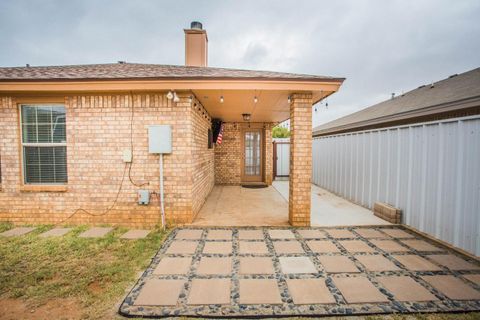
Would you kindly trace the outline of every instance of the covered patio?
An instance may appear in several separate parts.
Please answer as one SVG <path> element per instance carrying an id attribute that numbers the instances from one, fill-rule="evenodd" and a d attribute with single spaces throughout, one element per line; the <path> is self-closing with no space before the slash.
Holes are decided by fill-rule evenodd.
<path id="1" fill-rule="evenodd" d="M 202 208 L 191 225 L 198 226 L 285 226 L 289 224 L 288 215 L 289 181 L 280 181 L 274 180 L 272 185 L 265 188 L 244 188 L 240 186 L 228 186 L 216 185 L 211 192 Z M 312 184 L 310 198 L 311 198 L 310 219 L 311 226 L 323 227 L 338 226 L 390 225 L 390 223 L 375 216 L 373 212 Z"/>

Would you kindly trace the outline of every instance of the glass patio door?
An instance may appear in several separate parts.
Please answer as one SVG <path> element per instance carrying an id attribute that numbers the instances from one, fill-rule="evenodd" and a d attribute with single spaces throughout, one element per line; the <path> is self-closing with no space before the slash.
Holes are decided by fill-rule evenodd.
<path id="1" fill-rule="evenodd" d="M 258 182 L 262 182 L 262 134 L 260 129 L 249 129 L 244 131 L 243 136 L 243 144 L 244 148 L 243 153 L 243 170 L 242 179 L 243 181 Z"/>

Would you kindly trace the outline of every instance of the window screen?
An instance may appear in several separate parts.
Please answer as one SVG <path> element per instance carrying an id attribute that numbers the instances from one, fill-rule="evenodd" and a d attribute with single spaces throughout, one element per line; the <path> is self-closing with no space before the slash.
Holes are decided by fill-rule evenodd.
<path id="1" fill-rule="evenodd" d="M 22 137 L 24 169 L 24 182 L 27 184 L 62 184 L 67 182 L 66 137 L 65 108 L 59 105 L 21 105 L 21 113 Z"/>

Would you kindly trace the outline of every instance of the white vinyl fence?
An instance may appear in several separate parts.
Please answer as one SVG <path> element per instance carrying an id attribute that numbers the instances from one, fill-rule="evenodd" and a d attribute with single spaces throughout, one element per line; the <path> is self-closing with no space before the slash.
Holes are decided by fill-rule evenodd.
<path id="1" fill-rule="evenodd" d="M 373 202 L 385 202 L 403 210 L 403 223 L 407 224 L 476 255 L 480 254 L 480 115 L 433 122 L 355 132 L 314 138 L 313 145 L 313 164 L 312 181 L 316 184 L 356 203 L 372 209 Z"/>

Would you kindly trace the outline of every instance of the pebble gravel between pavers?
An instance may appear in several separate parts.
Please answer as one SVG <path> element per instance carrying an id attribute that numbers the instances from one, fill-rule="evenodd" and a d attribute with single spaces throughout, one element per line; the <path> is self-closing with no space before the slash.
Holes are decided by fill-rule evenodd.
<path id="1" fill-rule="evenodd" d="M 480 311 L 480 263 L 400 227 L 392 226 L 364 227 L 354 226 L 333 228 L 271 228 L 253 227 L 237 228 L 223 227 L 201 228 L 178 228 L 173 230 L 137 283 L 125 298 L 119 310 L 121 314 L 134 317 L 160 317 L 183 316 L 209 317 L 304 316 L 372 314 Z M 170 292 L 151 285 L 163 280 L 176 280 L 167 284 L 176 288 Z M 155 298 L 144 293 L 145 288 L 154 293 L 167 295 L 155 306 Z M 434 252 L 421 250 L 435 248 Z M 288 241 L 295 245 L 285 246 Z M 206 245 L 213 242 L 217 245 Z"/>

